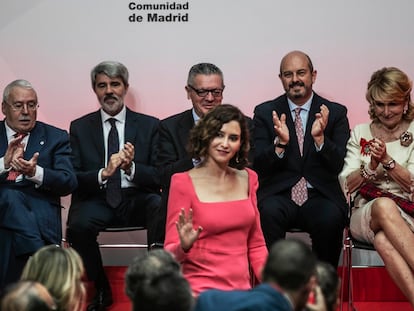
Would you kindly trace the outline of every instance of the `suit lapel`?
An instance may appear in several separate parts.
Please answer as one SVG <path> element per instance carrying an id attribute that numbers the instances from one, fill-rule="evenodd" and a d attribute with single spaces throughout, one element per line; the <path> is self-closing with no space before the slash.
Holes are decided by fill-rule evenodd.
<path id="1" fill-rule="evenodd" d="M 90 143 L 91 145 L 91 152 L 95 151 L 101 160 L 101 163 L 105 166 L 106 166 L 105 159 L 105 153 L 104 140 L 102 124 L 102 120 L 100 111 L 98 110 L 93 116 L 90 120 L 90 124 L 88 129 L 83 130 L 90 131 L 92 140 Z"/>
<path id="2" fill-rule="evenodd" d="M 1 121 L 0 128 L 0 155 L 3 156 L 6 152 L 8 145 L 8 141 L 6 133 L 5 125 L 5 121 Z"/>
<path id="3" fill-rule="evenodd" d="M 44 125 L 38 121 L 37 120 L 35 126 L 30 133 L 30 134 L 25 152 L 24 153 L 24 158 L 27 160 L 31 159 L 31 158 L 35 152 L 39 152 L 40 153 L 43 147 L 47 144 L 45 132 Z"/>
<path id="4" fill-rule="evenodd" d="M 315 120 L 315 114 L 319 112 L 320 110 L 320 105 L 321 105 L 316 94 L 314 94 L 309 113 L 306 127 L 305 131 L 304 144 L 303 153 L 304 151 L 304 158 L 308 153 L 310 148 L 314 145 L 314 141 L 312 136 L 311 133 L 312 126 Z"/>
<path id="5" fill-rule="evenodd" d="M 185 112 L 179 123 L 180 125 L 178 133 L 180 141 L 182 146 L 186 146 L 188 141 L 189 135 L 190 130 L 194 127 L 194 121 L 191 109 Z"/>
<path id="6" fill-rule="evenodd" d="M 124 134 L 125 132 L 124 142 L 133 142 L 136 140 L 136 136 L 137 130 L 136 130 L 139 126 L 137 118 L 135 114 L 131 112 L 132 111 L 127 108 L 126 109 L 126 114 L 125 125 Z"/>

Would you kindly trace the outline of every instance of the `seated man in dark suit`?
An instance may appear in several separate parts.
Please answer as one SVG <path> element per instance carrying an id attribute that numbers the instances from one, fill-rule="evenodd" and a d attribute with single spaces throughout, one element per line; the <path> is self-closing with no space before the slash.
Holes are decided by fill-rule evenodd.
<path id="1" fill-rule="evenodd" d="M 60 244 L 62 239 L 61 210 L 60 197 L 71 193 L 77 187 L 77 180 L 70 159 L 70 146 L 67 132 L 37 120 L 38 99 L 36 92 L 27 80 L 15 80 L 6 86 L 3 94 L 2 109 L 5 119 L 0 122 L 0 291 L 9 283 L 18 280 L 28 257 L 46 244 Z"/>
<path id="2" fill-rule="evenodd" d="M 161 170 L 162 200 L 161 204 L 163 212 L 166 212 L 170 185 L 171 176 L 176 173 L 188 171 L 197 164 L 189 155 L 186 149 L 190 131 L 198 120 L 216 106 L 222 104 L 224 87 L 225 89 L 223 74 L 221 70 L 215 65 L 210 63 L 200 63 L 192 66 L 189 71 L 185 89 L 187 93 L 187 97 L 192 103 L 192 108 L 164 119 L 160 122 L 159 135 L 159 152 L 157 161 L 157 165 Z M 249 160 L 253 160 L 253 152 L 254 146 L 250 138 L 250 147 Z M 253 130 L 253 123 L 251 119 L 246 117 L 251 133 Z"/>
<path id="3" fill-rule="evenodd" d="M 213 108 L 222 103 L 224 87 L 223 73 L 216 65 L 209 63 L 200 63 L 192 66 L 188 74 L 187 85 L 184 87 L 187 93 L 187 97 L 192 103 L 192 108 L 164 119 L 160 122 L 159 131 L 159 152 L 157 160 L 157 165 L 161 170 L 161 176 L 162 198 L 161 203 L 162 211 L 166 214 L 171 176 L 176 173 L 186 171 L 194 167 L 195 163 L 186 150 L 189 134 L 195 123 Z"/>
<path id="4" fill-rule="evenodd" d="M 273 100 L 268 101 L 257 106 L 254 111 L 255 141 L 255 151 L 254 168 L 259 175 L 258 206 L 261 216 L 261 223 L 266 242 L 269 248 L 277 240 L 285 237 L 286 231 L 292 228 L 298 228 L 309 233 L 312 240 L 312 247 L 320 260 L 329 262 L 336 268 L 342 246 L 343 230 L 346 222 L 347 210 L 346 201 L 338 181 L 338 175 L 342 168 L 346 151 L 346 146 L 350 133 L 346 107 L 323 98 L 316 94 L 312 88 L 317 74 L 308 55 L 299 51 L 294 51 L 287 54 L 281 61 L 279 76 L 286 93 Z"/>
<path id="5" fill-rule="evenodd" d="M 103 309 L 112 304 L 112 296 L 110 286 L 102 265 L 102 260 L 97 240 L 99 231 L 110 225 L 122 225 L 127 226 L 138 225 L 147 227 L 148 245 L 162 241 L 164 220 L 160 214 L 160 189 L 158 172 L 154 165 L 157 154 L 158 126 L 158 119 L 132 111 L 125 106 L 124 99 L 128 89 L 128 69 L 121 63 L 108 61 L 101 63 L 94 67 L 91 73 L 92 86 L 101 106 L 99 110 L 88 114 L 72 122 L 70 126 L 70 140 L 72 148 L 72 161 L 80 187 L 73 193 L 68 219 L 67 236 L 69 242 L 79 253 L 83 259 L 89 280 L 93 282 L 96 290 L 95 297 L 88 310 Z"/>
<path id="6" fill-rule="evenodd" d="M 316 280 L 316 257 L 307 245 L 298 240 L 286 239 L 288 240 L 280 240 L 272 246 L 263 270 L 263 283 L 250 290 L 234 290 L 230 291 L 214 290 L 208 290 L 200 294 L 196 302 L 195 311 L 275 311 L 301 311 L 307 304 L 308 298 L 311 291 L 316 291 L 316 304 L 308 305 L 313 310 L 325 310 L 324 299 L 320 289 L 317 285 Z"/>

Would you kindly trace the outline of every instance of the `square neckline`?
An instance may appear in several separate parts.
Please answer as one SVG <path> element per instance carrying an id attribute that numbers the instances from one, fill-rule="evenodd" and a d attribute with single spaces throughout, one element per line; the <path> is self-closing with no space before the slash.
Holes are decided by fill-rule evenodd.
<path id="1" fill-rule="evenodd" d="M 189 171 L 186 171 L 185 174 L 189 180 L 191 184 L 191 190 L 193 194 L 193 195 L 199 203 L 206 204 L 228 203 L 236 202 L 240 202 L 250 200 L 251 196 L 250 189 L 251 184 L 250 181 L 250 176 L 251 176 L 248 170 L 249 169 L 243 169 L 247 172 L 248 176 L 248 194 L 246 198 L 242 199 L 238 199 L 222 201 L 213 201 L 209 202 L 205 201 L 201 201 L 196 191 L 196 189 L 193 183 L 193 181 L 189 173 Z"/>

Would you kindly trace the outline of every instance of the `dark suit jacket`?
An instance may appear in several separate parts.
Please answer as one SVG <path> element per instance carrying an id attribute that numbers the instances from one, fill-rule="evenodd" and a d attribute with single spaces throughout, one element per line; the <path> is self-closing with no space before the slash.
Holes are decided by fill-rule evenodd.
<path id="1" fill-rule="evenodd" d="M 160 167 L 161 177 L 161 182 L 163 189 L 169 189 L 170 179 L 173 174 L 179 172 L 183 172 L 193 168 L 193 163 L 191 158 L 186 151 L 190 130 L 194 127 L 194 121 L 191 108 L 183 112 L 167 118 L 161 121 L 159 127 L 159 152 L 157 160 L 157 166 Z"/>
<path id="2" fill-rule="evenodd" d="M 346 106 L 331 102 L 319 96 L 315 93 L 312 102 L 305 131 L 303 155 L 301 158 L 293 120 L 287 100 L 287 96 L 283 95 L 275 99 L 261 104 L 256 107 L 254 112 L 255 138 L 256 149 L 254 163 L 254 168 L 259 176 L 258 202 L 269 195 L 280 193 L 291 189 L 302 176 L 316 189 L 343 209 L 346 209 L 345 199 L 338 182 L 338 175 L 343 166 L 346 152 L 346 144 L 350 135 L 350 131 Z M 272 120 L 272 113 L 274 109 L 280 117 L 283 112 L 286 116 L 286 123 L 289 129 L 290 139 L 283 158 L 279 158 L 276 154 L 274 145 L 275 133 Z M 325 137 L 323 148 L 320 152 L 316 151 L 311 133 L 311 128 L 315 118 L 315 113 L 319 112 L 321 104 L 326 104 L 329 110 L 329 116 L 328 123 L 324 131 Z"/>
<path id="3" fill-rule="evenodd" d="M 230 291 L 210 290 L 201 293 L 196 302 L 194 311 L 291 311 L 293 309 L 288 300 L 278 291 L 268 284 L 262 284 L 250 290 L 245 291 L 239 290 Z"/>
<path id="4" fill-rule="evenodd" d="M 28 212 L 31 218 L 34 214 L 38 225 L 37 232 L 33 232 L 34 235 L 39 235 L 46 244 L 51 243 L 60 244 L 61 238 L 61 214 L 60 197 L 71 193 L 77 187 L 77 182 L 70 159 L 70 151 L 69 138 L 67 132 L 39 121 L 37 121 L 30 134 L 27 146 L 23 156 L 27 161 L 32 157 L 35 152 L 39 152 L 39 156 L 37 164 L 44 168 L 44 176 L 43 183 L 39 188 L 32 182 L 26 179 L 17 183 L 12 183 L 6 180 L 7 174 L 0 175 L 0 190 L 3 201 L 6 193 L 5 192 L 9 189 L 19 190 L 21 193 L 30 195 L 37 198 L 36 202 L 31 211 L 26 211 L 22 209 L 19 213 L 12 213 L 5 214 L 0 211 L 0 228 L 9 228 L 18 222 L 26 220 L 27 222 L 26 226 L 29 226 Z M 31 252 L 40 246 L 38 245 L 31 245 L 30 240 L 26 241 L 24 235 L 15 246 L 19 253 L 24 253 Z M 3 157 L 7 149 L 8 143 L 4 121 L 0 121 L 0 156 Z M 14 220 L 7 217 L 14 217 Z"/>
<path id="5" fill-rule="evenodd" d="M 70 141 L 72 149 L 72 161 L 76 174 L 78 180 L 79 186 L 72 196 L 72 203 L 82 200 L 87 200 L 91 197 L 96 196 L 101 196 L 105 190 L 98 182 L 98 171 L 102 168 L 106 167 L 104 141 L 101 115 L 99 110 L 71 122 L 70 127 Z M 126 112 L 125 131 L 125 142 L 129 142 L 133 144 L 135 148 L 135 153 L 134 160 L 135 166 L 135 173 L 133 181 L 137 187 L 137 191 L 158 192 L 160 188 L 158 172 L 154 165 L 157 154 L 158 126 L 159 120 L 154 117 L 134 112 L 127 108 Z"/>

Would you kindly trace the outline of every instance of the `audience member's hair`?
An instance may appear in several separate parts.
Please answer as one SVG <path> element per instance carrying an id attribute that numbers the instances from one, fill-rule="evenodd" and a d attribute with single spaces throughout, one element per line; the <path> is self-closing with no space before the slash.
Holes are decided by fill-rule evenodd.
<path id="1" fill-rule="evenodd" d="M 47 311 L 56 310 L 56 305 L 52 297 L 46 288 L 41 284 L 37 282 L 27 281 L 21 281 L 16 283 L 15 283 L 8 286 L 1 301 L 1 306 L 0 310 L 5 311 Z"/>
<path id="2" fill-rule="evenodd" d="M 296 291 L 307 284 L 312 276 L 314 276 L 316 272 L 316 266 L 317 260 L 315 254 L 311 251 L 310 247 L 300 240 L 290 239 L 276 241 L 272 246 L 263 271 L 263 282 L 275 282 L 283 289 L 289 291 Z"/>
<path id="3" fill-rule="evenodd" d="M 318 262 L 316 268 L 316 274 L 318 283 L 322 291 L 325 301 L 327 311 L 335 311 L 337 307 L 339 295 L 340 285 L 340 281 L 337 272 L 334 267 L 330 264 L 325 262 Z"/>
<path id="4" fill-rule="evenodd" d="M 187 84 L 192 86 L 194 85 L 194 81 L 197 75 L 219 75 L 223 81 L 223 74 L 221 70 L 215 65 L 210 63 L 200 63 L 192 66 L 188 74 Z M 223 87 L 224 89 L 224 84 Z"/>
<path id="5" fill-rule="evenodd" d="M 58 310 L 63 311 L 71 311 L 80 310 L 85 296 L 85 289 L 81 279 L 84 272 L 83 264 L 81 259 L 77 252 L 72 248 L 62 248 L 55 245 L 50 245 L 41 248 L 29 259 L 23 271 L 21 279 L 35 281 L 42 283 L 47 288 L 54 298 L 57 304 Z"/>
<path id="6" fill-rule="evenodd" d="M 190 286 L 186 279 L 182 276 L 179 264 L 170 253 L 162 249 L 156 249 L 150 251 L 143 256 L 135 258 L 133 262 L 129 267 L 126 273 L 126 293 L 132 302 L 134 311 L 168 311 L 190 311 L 193 305 L 193 299 Z"/>
<path id="7" fill-rule="evenodd" d="M 190 136 L 187 148 L 188 152 L 191 154 L 192 158 L 199 159 L 205 158 L 208 154 L 209 147 L 211 142 L 219 133 L 223 125 L 232 121 L 236 121 L 239 123 L 241 131 L 241 144 L 240 149 L 236 155 L 229 161 L 229 166 L 241 169 L 247 166 L 248 162 L 248 152 L 250 148 L 249 141 L 249 131 L 246 119 L 244 115 L 239 108 L 229 104 L 223 104 L 217 106 L 210 111 L 201 119 L 197 123 L 190 132 Z"/>

